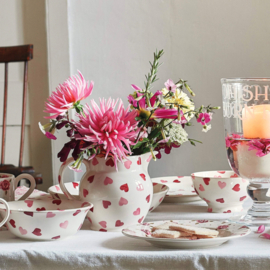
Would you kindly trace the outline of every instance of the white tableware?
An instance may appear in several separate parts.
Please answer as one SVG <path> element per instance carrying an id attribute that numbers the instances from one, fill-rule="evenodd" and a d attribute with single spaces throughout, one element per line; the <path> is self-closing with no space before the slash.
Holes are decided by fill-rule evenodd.
<path id="1" fill-rule="evenodd" d="M 160 205 L 169 189 L 166 185 L 157 183 L 153 183 L 153 197 L 149 211 L 153 211 L 158 205 Z M 69 192 L 71 194 L 79 200 L 80 200 L 79 193 L 79 183 L 77 182 L 64 183 L 66 188 Z M 55 199 L 59 199 L 64 200 L 62 199 L 67 199 L 66 197 L 61 190 L 59 185 L 54 185 L 49 188 L 48 191 Z"/>
<path id="2" fill-rule="evenodd" d="M 155 246 L 163 248 L 186 249 L 191 249 L 208 248 L 218 246 L 228 241 L 229 240 L 248 235 L 251 231 L 250 228 L 241 224 L 234 223 L 230 223 L 225 221 L 203 220 L 164 220 L 162 221 L 150 222 L 142 224 L 138 224 L 127 228 L 122 230 L 122 233 L 126 236 L 137 239 L 144 240 L 150 243 Z M 177 224 L 185 225 L 196 226 L 204 228 L 214 229 L 219 231 L 219 236 L 215 238 L 203 239 L 190 240 L 175 238 L 177 239 L 161 238 L 155 238 L 151 236 L 151 230 L 153 226 L 159 225 L 166 222 L 174 222 Z"/>
<path id="3" fill-rule="evenodd" d="M 11 174 L 5 173 L 0 173 L 0 198 L 2 198 L 9 202 L 10 201 L 14 201 L 15 199 L 15 191 L 18 185 L 20 180 L 24 179 L 28 179 L 30 182 L 30 187 L 28 191 L 22 196 L 18 200 L 23 200 L 27 198 L 33 191 L 34 190 L 36 185 L 35 180 L 32 175 L 26 174 L 21 174 L 15 178 L 15 176 Z"/>
<path id="4" fill-rule="evenodd" d="M 192 180 L 190 176 L 171 176 L 167 177 L 163 177 L 151 178 L 152 182 L 160 183 L 166 185 L 170 188 L 169 189 L 163 202 L 168 203 L 174 203 L 191 202 L 201 200 L 201 199 L 196 193 L 193 186 Z"/>
<path id="5" fill-rule="evenodd" d="M 228 213 L 239 212 L 243 210 L 243 203 L 248 197 L 247 191 L 248 181 L 240 177 L 232 171 L 207 171 L 203 172 L 197 172 L 192 174 L 192 178 L 195 190 L 198 194 L 208 205 L 208 212 L 223 213 Z"/>
<path id="6" fill-rule="evenodd" d="M 91 224 L 90 229 L 98 231 L 121 231 L 124 227 L 143 222 L 150 208 L 153 195 L 152 183 L 147 171 L 147 168 L 152 158 L 151 152 L 137 156 L 129 156 L 128 159 L 122 162 L 117 162 L 117 171 L 113 158 L 106 158 L 96 157 L 91 160 L 82 159 L 86 167 L 86 171 L 81 180 L 79 186 L 79 196 L 81 201 L 87 201 L 93 203 L 94 207 L 87 215 Z M 69 158 L 61 166 L 59 172 L 58 179 L 60 187 L 69 200 L 78 200 L 65 187 L 63 176 L 64 171 L 70 163 L 74 162 L 73 158 Z"/>
<path id="7" fill-rule="evenodd" d="M 48 199 L 46 196 L 42 196 L 38 199 L 29 199 L 22 201 L 14 201 L 8 203 L 10 210 L 10 215 L 6 223 L 6 225 L 11 233 L 21 238 L 32 240 L 54 240 L 61 239 L 74 234 L 80 229 L 88 212 L 92 208 L 92 204 L 87 202 L 63 200 Z M 6 210 L 0 203 L 0 213 L 3 218 L 6 214 Z"/>
<path id="8" fill-rule="evenodd" d="M 150 212 L 152 211 L 160 205 L 164 199 L 169 189 L 167 185 L 157 183 L 153 183 L 153 197 L 149 211 Z"/>

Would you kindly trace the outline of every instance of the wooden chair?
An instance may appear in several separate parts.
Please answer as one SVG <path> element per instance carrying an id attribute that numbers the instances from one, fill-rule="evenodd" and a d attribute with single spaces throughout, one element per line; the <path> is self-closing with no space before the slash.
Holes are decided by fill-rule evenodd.
<path id="1" fill-rule="evenodd" d="M 28 72 L 28 63 L 33 57 L 33 45 L 21 45 L 23 46 L 5 47 L 0 47 L 0 62 L 5 64 L 4 94 L 3 115 L 2 138 L 1 159 L 0 168 L 0 172 L 10 173 L 16 176 L 22 173 L 27 173 L 32 174 L 35 178 L 37 184 L 42 184 L 42 178 L 41 174 L 36 173 L 32 166 L 22 167 L 23 155 L 24 147 L 25 129 L 26 107 L 27 90 Z M 8 64 L 11 62 L 24 62 L 24 75 L 23 90 L 22 111 L 21 134 L 20 141 L 19 162 L 18 167 L 10 164 L 5 164 L 5 157 L 6 125 L 7 107 L 8 85 Z"/>

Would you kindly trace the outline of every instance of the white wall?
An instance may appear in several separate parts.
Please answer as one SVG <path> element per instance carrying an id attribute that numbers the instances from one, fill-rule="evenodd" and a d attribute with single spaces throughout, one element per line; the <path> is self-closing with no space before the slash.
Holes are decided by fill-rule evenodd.
<path id="1" fill-rule="evenodd" d="M 197 105 L 203 104 L 222 105 L 221 94 L 220 78 L 225 77 L 250 76 L 270 76 L 269 56 L 270 28 L 268 12 L 270 7 L 270 2 L 245 0 L 237 1 L 229 0 L 195 0 L 191 1 L 181 0 L 164 1 L 160 0 L 147 0 L 127 1 L 123 0 L 107 1 L 103 0 L 99 1 L 78 0 L 69 2 L 70 52 L 72 74 L 78 69 L 82 71 L 85 77 L 95 81 L 95 86 L 91 98 L 106 97 L 120 97 L 126 101 L 126 96 L 133 90 L 129 87 L 131 83 L 143 86 L 144 76 L 149 70 L 148 60 L 152 60 L 152 52 L 157 48 L 166 50 L 163 59 L 164 64 L 160 69 L 159 76 L 160 80 L 155 85 L 156 89 L 160 89 L 167 78 L 177 79 L 181 77 L 188 80 L 196 93 L 195 101 Z M 164 154 L 162 160 L 151 163 L 150 176 L 169 175 L 187 175 L 195 171 L 221 169 L 229 169 L 225 152 L 222 112 L 220 110 L 214 117 L 212 124 L 212 129 L 208 134 L 203 134 L 199 125 L 186 129 L 192 138 L 202 140 L 204 144 L 194 147 L 186 143 L 180 149 L 176 149 L 168 156 Z"/>

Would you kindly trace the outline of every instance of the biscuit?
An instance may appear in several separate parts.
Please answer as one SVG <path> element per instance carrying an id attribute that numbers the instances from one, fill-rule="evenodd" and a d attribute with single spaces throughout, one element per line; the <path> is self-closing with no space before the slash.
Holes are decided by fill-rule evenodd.
<path id="1" fill-rule="evenodd" d="M 174 225 L 176 225 L 176 223 L 171 222 L 168 222 L 161 224 L 157 226 L 155 226 L 152 228 L 152 232 L 153 232 L 159 229 L 169 230 L 169 226 Z"/>
<path id="2" fill-rule="evenodd" d="M 171 230 L 157 229 L 159 230 L 155 230 L 151 235 L 152 237 L 159 238 L 176 238 L 180 237 L 181 233 L 178 231 L 169 231 Z"/>
<path id="3" fill-rule="evenodd" d="M 198 239 L 197 236 L 193 235 L 192 236 L 180 237 L 178 238 L 181 239 L 194 240 Z"/>
<path id="4" fill-rule="evenodd" d="M 199 239 L 204 239 L 211 238 L 215 238 L 218 236 L 208 235 L 200 235 L 196 234 L 196 237 Z"/>
<path id="5" fill-rule="evenodd" d="M 171 230 L 180 231 L 192 234 L 193 235 L 207 236 L 211 236 L 216 237 L 219 233 L 218 231 L 210 229 L 203 228 L 201 227 L 188 226 L 177 224 L 173 224 L 175 225 L 170 225 L 169 227 Z"/>

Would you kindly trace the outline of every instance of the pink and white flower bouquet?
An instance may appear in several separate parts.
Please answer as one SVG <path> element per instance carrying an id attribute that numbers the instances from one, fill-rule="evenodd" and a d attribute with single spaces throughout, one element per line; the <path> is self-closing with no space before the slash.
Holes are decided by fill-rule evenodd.
<path id="1" fill-rule="evenodd" d="M 161 157 L 160 150 L 165 148 L 165 153 L 170 153 L 172 147 L 179 147 L 185 142 L 190 141 L 194 146 L 197 141 L 189 138 L 185 128 L 191 125 L 190 121 L 195 117 L 198 123 L 202 124 L 205 132 L 212 127 L 208 124 L 212 118 L 212 111 L 220 107 L 202 106 L 196 109 L 192 98 L 187 95 L 196 96 L 185 80 L 180 79 L 175 83 L 169 78 L 165 83 L 165 87 L 154 92 L 150 91 L 152 85 L 157 79 L 157 73 L 160 59 L 164 50 L 154 53 L 154 60 L 149 74 L 147 75 L 144 89 L 132 84 L 132 87 L 135 91 L 128 96 L 129 106 L 125 108 L 121 99 L 100 99 L 98 104 L 93 100 L 83 106 L 80 102 L 91 95 L 95 83 L 86 81 L 81 73 L 72 77 L 57 87 L 45 104 L 45 112 L 52 114 L 46 117 L 51 121 L 44 125 L 39 124 L 41 130 L 49 139 L 56 139 L 55 131 L 65 127 L 69 140 L 58 154 L 61 162 L 65 162 L 71 151 L 74 162 L 71 167 L 74 171 L 78 171 L 84 157 L 91 159 L 95 157 L 113 158 L 117 169 L 117 161 L 122 162 L 130 156 L 151 152 L 154 160 Z M 76 111 L 76 119 L 71 119 L 70 114 L 71 109 Z M 157 155 L 153 154 L 156 149 Z"/>

